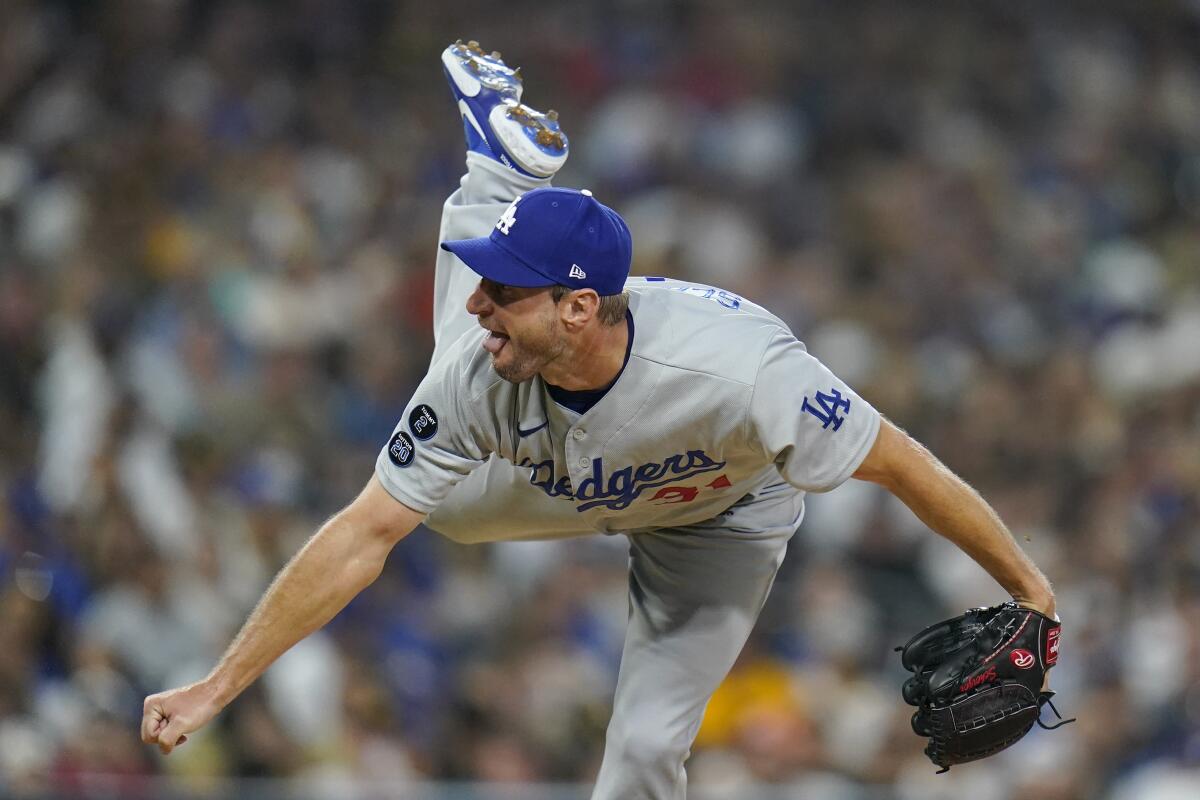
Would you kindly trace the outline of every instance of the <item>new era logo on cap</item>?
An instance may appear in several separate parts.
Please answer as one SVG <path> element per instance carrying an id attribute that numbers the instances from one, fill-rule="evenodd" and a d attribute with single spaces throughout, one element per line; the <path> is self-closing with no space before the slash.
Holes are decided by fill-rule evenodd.
<path id="1" fill-rule="evenodd" d="M 475 272 L 495 282 L 517 287 L 567 286 L 572 289 L 591 288 L 601 295 L 620 294 L 628 277 L 632 253 L 632 242 L 628 227 L 620 215 L 595 199 L 590 192 L 556 188 L 541 188 L 524 194 L 504 211 L 488 237 L 442 242 L 441 247 L 455 254 Z"/>

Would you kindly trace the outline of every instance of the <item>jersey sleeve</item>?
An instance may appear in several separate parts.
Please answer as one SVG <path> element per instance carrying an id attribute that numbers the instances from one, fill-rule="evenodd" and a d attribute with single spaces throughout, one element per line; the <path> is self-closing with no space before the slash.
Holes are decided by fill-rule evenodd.
<path id="1" fill-rule="evenodd" d="M 494 447 L 472 410 L 467 389 L 453 360 L 445 359 L 435 366 L 418 387 L 390 438 L 377 457 L 376 474 L 384 488 L 396 499 L 420 513 L 429 514 L 436 508 L 454 486 L 487 460 Z"/>
<path id="2" fill-rule="evenodd" d="M 759 366 L 748 414 L 748 440 L 774 463 L 785 481 L 804 491 L 821 492 L 836 488 L 855 472 L 875 442 L 880 424 L 880 414 L 817 359 L 808 353 L 804 345 L 788 333 L 780 331 L 768 345 Z"/>

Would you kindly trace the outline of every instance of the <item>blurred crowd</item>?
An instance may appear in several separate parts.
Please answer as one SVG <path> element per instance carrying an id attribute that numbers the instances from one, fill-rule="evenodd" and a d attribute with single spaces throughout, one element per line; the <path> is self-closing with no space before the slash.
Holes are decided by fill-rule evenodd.
<path id="1" fill-rule="evenodd" d="M 204 675 L 283 561 L 362 486 L 430 357 L 432 271 L 441 203 L 463 169 L 462 133 L 437 57 L 454 38 L 475 38 L 523 68 L 528 103 L 559 109 L 573 149 L 558 184 L 590 188 L 629 219 L 636 271 L 713 283 L 769 306 L 829 365 L 980 490 L 1057 585 L 1064 655 L 1051 676 L 1063 710 L 1080 721 L 1054 733 L 1035 732 L 1008 753 L 936 778 L 910 729 L 894 647 L 923 625 L 1003 596 L 981 571 L 874 486 L 853 481 L 811 503 L 757 632 L 707 714 L 688 773 L 712 797 L 747 798 L 758 781 L 809 799 L 1168 800 L 1200 797 L 1200 53 L 1197 3 L 750 3 L 570 0 L 558 3 L 116 0 L 107 3 L 4 1 L 0 15 L 0 795 L 107 790 L 145 797 L 148 777 L 165 774 L 201 790 L 221 776 L 277 778 L 338 793 L 351 780 L 589 781 L 597 769 L 624 628 L 626 544 L 622 537 L 462 548 L 421 530 L 398 545 L 383 576 L 326 629 L 300 644 L 196 739 L 165 760 L 137 740 L 142 696 Z"/>

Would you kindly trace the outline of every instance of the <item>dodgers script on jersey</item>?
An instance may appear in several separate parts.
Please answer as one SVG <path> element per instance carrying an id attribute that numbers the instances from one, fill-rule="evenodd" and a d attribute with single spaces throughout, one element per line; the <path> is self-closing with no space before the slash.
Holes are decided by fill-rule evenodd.
<path id="1" fill-rule="evenodd" d="M 515 385 L 498 377 L 480 344 L 484 330 L 467 331 L 437 359 L 378 458 L 376 470 L 382 484 L 397 500 L 422 513 L 434 512 L 458 483 L 480 468 L 517 473 L 509 480 L 488 479 L 493 489 L 471 497 L 512 533 L 479 538 L 522 538 L 529 531 L 551 532 L 545 516 L 552 510 L 554 534 L 613 533 L 697 524 L 710 520 L 728 528 L 738 528 L 738 517 L 770 508 L 799 522 L 802 492 L 830 490 L 846 480 L 864 459 L 879 430 L 879 413 L 808 352 L 782 321 L 761 307 L 720 289 L 664 279 L 632 278 L 626 283 L 635 330 L 629 360 L 614 387 L 582 416 L 553 402 L 540 377 Z M 502 491 L 516 481 L 539 492 L 540 503 L 523 502 L 521 493 Z M 765 520 L 755 519 L 746 529 L 758 529 Z"/>

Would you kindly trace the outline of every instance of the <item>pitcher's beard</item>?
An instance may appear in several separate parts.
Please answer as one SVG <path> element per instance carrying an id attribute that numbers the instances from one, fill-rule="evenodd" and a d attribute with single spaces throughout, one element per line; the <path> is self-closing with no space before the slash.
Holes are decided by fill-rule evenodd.
<path id="1" fill-rule="evenodd" d="M 509 363 L 502 364 L 493 356 L 493 367 L 501 378 L 515 384 L 529 380 L 539 373 L 545 366 L 559 356 L 565 349 L 565 343 L 556 339 L 553 321 L 544 330 L 544 336 L 539 336 L 538 341 L 516 344 L 510 339 L 497 356 L 502 356 L 506 350 L 512 359 Z"/>
<path id="2" fill-rule="evenodd" d="M 493 366 L 498 375 L 505 380 L 515 384 L 518 384 L 530 379 L 537 374 L 544 361 L 530 355 L 524 355 L 515 357 L 512 363 L 502 365 L 494 359 Z M 507 346 L 511 347 L 511 343 Z"/>

